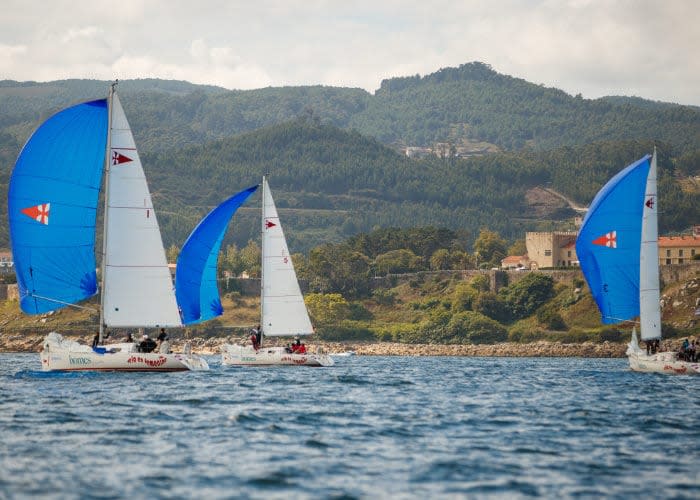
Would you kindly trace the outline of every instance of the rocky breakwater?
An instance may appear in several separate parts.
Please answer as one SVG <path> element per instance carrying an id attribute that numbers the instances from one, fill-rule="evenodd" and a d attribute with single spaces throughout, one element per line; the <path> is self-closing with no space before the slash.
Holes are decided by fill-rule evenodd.
<path id="1" fill-rule="evenodd" d="M 597 343 L 566 344 L 542 341 L 528 344 L 504 343 L 489 345 L 458 345 L 412 344 L 381 342 L 368 343 L 342 342 L 315 342 L 306 342 L 309 352 L 316 352 L 319 348 L 330 354 L 354 351 L 357 355 L 374 356 L 470 356 L 493 357 L 578 357 L 601 358 L 618 358 L 625 357 L 626 344 L 620 344 L 607 342 Z M 193 350 L 201 354 L 217 354 L 221 352 L 221 345 L 230 340 L 221 338 L 197 339 L 191 339 Z M 235 338 L 231 343 L 247 345 L 247 341 Z M 180 350 L 180 341 L 175 341 L 172 346 L 175 351 Z M 273 340 L 266 345 L 279 344 Z"/>
<path id="2" fill-rule="evenodd" d="M 608 342 L 598 343 L 565 344 L 553 342 L 540 341 L 528 344 L 504 343 L 489 345 L 447 345 L 384 343 L 354 344 L 349 343 L 341 344 L 323 344 L 329 352 L 338 352 L 353 350 L 359 355 L 378 356 L 472 356 L 495 357 L 578 357 L 601 358 L 616 358 L 625 357 L 626 345 Z"/>

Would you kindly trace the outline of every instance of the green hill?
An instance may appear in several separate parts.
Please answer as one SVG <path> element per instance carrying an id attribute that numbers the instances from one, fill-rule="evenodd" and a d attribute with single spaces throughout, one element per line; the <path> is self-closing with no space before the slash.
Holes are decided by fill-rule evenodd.
<path id="1" fill-rule="evenodd" d="M 470 242 L 483 226 L 497 231 L 510 240 L 521 239 L 525 231 L 570 228 L 573 212 L 562 205 L 541 215 L 528 202 L 528 191 L 537 186 L 550 186 L 586 206 L 602 184 L 624 166 L 652 149 L 652 144 L 633 141 L 600 143 L 541 152 L 501 153 L 462 159 L 410 159 L 373 139 L 311 120 L 300 119 L 226 139 L 166 152 L 153 152 L 142 155 L 166 245 L 180 245 L 201 217 L 222 200 L 244 188 L 258 183 L 263 173 L 269 173 L 271 185 L 286 228 L 292 252 L 305 252 L 319 244 L 339 241 L 355 233 L 381 227 L 435 226 L 464 230 Z M 674 159 L 666 147 L 660 150 L 660 200 L 664 207 L 661 217 L 661 232 L 682 230 L 700 220 L 699 193 L 683 191 L 674 174 Z M 249 239 L 259 238 L 259 199 L 257 194 L 238 212 L 228 242 L 243 246 Z M 0 247 L 7 245 L 7 228 L 0 227 Z M 6 208 L 6 188 L 1 188 L 3 218 Z"/>
<path id="2" fill-rule="evenodd" d="M 199 217 L 228 195 L 257 182 L 267 171 L 294 251 L 305 251 L 323 242 L 337 242 L 355 233 L 381 227 L 430 225 L 465 230 L 471 239 L 482 227 L 492 228 L 511 240 L 522 237 L 524 231 L 566 227 L 573 213 L 563 205 L 538 212 L 528 200 L 528 191 L 537 186 L 548 186 L 585 206 L 602 184 L 621 168 L 659 145 L 661 178 L 662 232 L 680 231 L 700 221 L 698 192 L 680 177 L 700 174 L 700 113 L 697 108 L 621 97 L 588 100 L 498 73 L 481 63 L 471 63 L 423 76 L 386 79 L 374 95 L 359 89 L 313 86 L 234 91 L 176 81 L 138 80 L 120 82 L 119 91 L 146 169 L 166 244 L 180 245 Z M 0 215 L 6 221 L 6 192 L 11 168 L 22 144 L 40 121 L 68 104 L 105 95 L 109 82 L 86 80 L 66 80 L 46 83 L 1 81 L 0 95 Z M 407 159 L 397 145 L 432 145 L 439 140 L 454 146 L 479 143 L 502 152 L 464 158 Z M 241 244 L 258 236 L 256 197 L 239 212 L 231 240 Z M 7 227 L 0 225 L 0 248 L 8 245 Z"/>
<path id="3" fill-rule="evenodd" d="M 164 150 L 226 137 L 304 116 L 312 116 L 324 123 L 355 130 L 388 144 L 426 146 L 439 142 L 463 143 L 485 141 L 505 150 L 518 150 L 524 147 L 546 149 L 605 140 L 658 140 L 684 151 L 700 148 L 700 110 L 696 107 L 654 102 L 638 98 L 613 97 L 590 100 L 498 73 L 485 64 L 474 62 L 454 68 L 445 68 L 428 75 L 385 79 L 374 95 L 360 89 L 317 86 L 271 88 L 242 91 L 233 91 L 183 82 L 148 79 L 124 81 L 119 84 L 124 106 L 143 151 Z M 12 134 L 20 144 L 43 117 L 73 102 L 106 95 L 109 81 L 65 80 L 47 83 L 0 81 L 0 130 Z"/>
<path id="4" fill-rule="evenodd" d="M 429 144 L 436 141 L 458 141 L 468 139 L 491 142 L 505 149 L 516 150 L 526 146 L 543 149 L 613 140 L 660 140 L 682 149 L 697 149 L 700 145 L 700 114 L 697 108 L 677 105 L 651 106 L 645 100 L 612 101 L 608 99 L 587 100 L 579 96 L 573 97 L 560 90 L 537 85 L 493 71 L 487 64 L 475 62 L 455 68 L 446 68 L 429 75 L 384 80 L 367 109 L 354 117 L 351 125 L 366 134 L 372 135 L 387 143 L 398 141 L 413 144 Z"/>
<path id="5" fill-rule="evenodd" d="M 379 227 L 407 227 L 428 225 L 465 230 L 471 242 L 482 226 L 496 230 L 509 239 L 522 238 L 525 231 L 569 227 L 574 213 L 563 206 L 539 216 L 528 203 L 527 194 L 532 187 L 548 185 L 586 206 L 600 187 L 625 165 L 651 151 L 652 142 L 607 142 L 540 152 L 502 153 L 462 159 L 410 159 L 368 137 L 309 120 L 296 120 L 216 142 L 175 151 L 144 155 L 148 176 L 162 210 L 161 221 L 167 241 L 177 243 L 206 211 L 228 196 L 245 187 L 258 183 L 262 174 L 267 173 L 286 227 L 292 251 L 306 251 L 319 243 L 339 241 L 349 235 Z M 684 230 L 700 218 L 700 205 L 697 194 L 682 191 L 674 173 L 674 158 L 669 147 L 661 145 L 659 151 L 661 202 L 665 208 L 661 218 L 661 232 Z M 234 234 L 239 245 L 258 236 L 257 211 L 244 208 L 236 218 Z M 257 195 L 245 206 L 258 207 Z"/>

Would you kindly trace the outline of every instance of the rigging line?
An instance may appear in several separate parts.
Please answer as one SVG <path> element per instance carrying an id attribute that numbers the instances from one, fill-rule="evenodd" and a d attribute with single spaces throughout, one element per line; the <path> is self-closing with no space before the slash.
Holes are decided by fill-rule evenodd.
<path id="1" fill-rule="evenodd" d="M 624 319 L 608 316 L 605 317 L 616 321 L 621 323 L 622 322 L 630 322 L 634 324 L 640 324 L 640 320 L 634 319 Z"/>
<path id="2" fill-rule="evenodd" d="M 98 310 L 93 308 L 78 305 L 52 298 L 34 294 L 28 294 L 28 296 L 60 304 L 67 306 L 74 307 L 80 309 L 87 310 L 93 312 L 98 312 Z"/>

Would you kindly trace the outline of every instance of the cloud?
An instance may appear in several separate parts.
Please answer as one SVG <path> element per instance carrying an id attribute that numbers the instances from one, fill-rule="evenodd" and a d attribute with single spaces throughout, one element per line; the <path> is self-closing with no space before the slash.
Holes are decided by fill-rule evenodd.
<path id="1" fill-rule="evenodd" d="M 46 3 L 35 0 L 6 0 L 0 24 L 0 69 L 2 77 L 23 80 L 49 80 L 59 78 L 172 78 L 242 89 L 270 86 L 323 84 L 376 90 L 384 78 L 426 73 L 476 60 L 488 63 L 498 71 L 588 97 L 621 94 L 700 105 L 700 60 L 694 52 L 700 44 L 700 30 L 696 29 L 694 0 L 610 0 L 605 2 L 584 0 L 434 0 L 430 3 L 393 0 L 338 2 L 327 0 L 303 0 L 272 1 L 200 0 L 196 5 L 184 0 L 121 0 L 117 7 L 109 0 L 56 0 Z"/>
<path id="2" fill-rule="evenodd" d="M 195 40 L 191 44 L 187 57 L 179 61 L 162 61 L 152 57 L 125 55 L 120 56 L 112 65 L 115 76 L 121 79 L 143 78 L 147 75 L 157 75 L 161 78 L 183 80 L 195 83 L 218 85 L 227 88 L 253 89 L 271 85 L 271 79 L 260 67 L 244 62 L 230 47 L 210 47 L 202 40 Z"/>

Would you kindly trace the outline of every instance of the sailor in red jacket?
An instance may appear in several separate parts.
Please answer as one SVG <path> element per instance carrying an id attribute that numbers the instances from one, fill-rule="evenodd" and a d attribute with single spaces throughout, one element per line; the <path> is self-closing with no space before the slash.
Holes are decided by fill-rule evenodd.
<path id="1" fill-rule="evenodd" d="M 295 341 L 292 345 L 291 350 L 292 348 L 292 353 L 302 354 L 306 353 L 306 349 L 305 345 L 301 343 L 299 336 L 295 337 Z"/>

